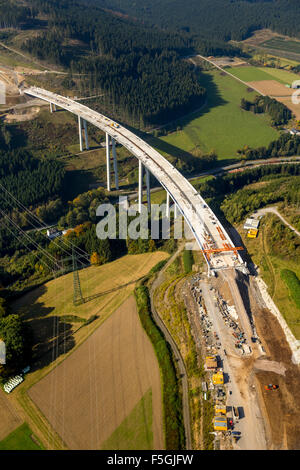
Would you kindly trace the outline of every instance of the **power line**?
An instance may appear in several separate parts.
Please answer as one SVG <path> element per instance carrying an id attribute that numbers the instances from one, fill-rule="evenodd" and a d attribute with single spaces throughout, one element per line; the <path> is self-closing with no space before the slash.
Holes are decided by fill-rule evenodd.
<path id="1" fill-rule="evenodd" d="M 35 223 L 37 223 L 41 226 L 38 228 L 47 228 L 47 225 L 37 216 L 25 206 L 10 192 L 0 183 L 0 188 L 2 188 L 15 202 L 19 207 L 30 215 L 35 221 Z M 77 250 L 82 252 L 82 253 L 88 257 L 88 253 L 83 250 L 79 247 L 76 247 Z M 68 242 L 68 245 L 65 240 L 63 242 L 64 244 L 69 246 L 71 249 L 74 245 Z M 37 228 L 32 222 L 28 222 L 35 228 Z M 11 203 L 9 204 L 13 207 Z"/>
<path id="2" fill-rule="evenodd" d="M 10 196 L 21 209 L 28 213 L 31 218 L 35 220 L 35 223 L 37 223 L 41 226 L 39 228 L 47 228 L 44 222 L 28 209 L 11 193 L 0 183 L 0 187 Z M 89 263 L 89 257 L 88 253 L 71 243 L 67 240 L 62 239 L 62 243 L 68 248 L 73 250 L 75 247 L 75 250 L 78 254 L 79 257 L 84 257 Z M 59 247 L 59 248 L 70 256 L 72 256 L 72 253 L 67 251 L 59 244 L 52 240 L 53 244 Z M 29 224 L 37 230 L 37 227 L 32 222 L 28 221 Z M 6 199 L 7 203 L 13 208 L 13 204 Z M 84 266 L 84 264 L 79 259 L 78 261 Z M 43 232 L 42 235 L 48 238 Z"/>
<path id="3" fill-rule="evenodd" d="M 10 223 L 23 235 L 39 250 L 57 267 L 60 268 L 58 264 L 56 259 L 43 248 L 25 232 L 0 208 L 0 212 L 2 216 L 9 220 Z"/>
<path id="4" fill-rule="evenodd" d="M 19 206 L 21 209 L 26 211 L 31 217 L 36 219 L 36 223 L 38 222 L 40 225 L 40 227 L 36 227 L 32 222 L 28 221 L 29 224 L 35 229 L 47 228 L 47 226 L 30 211 L 12 195 L 6 190 Z M 88 256 L 89 256 L 85 251 L 78 247 L 76 247 L 79 256 L 84 257 L 88 260 Z M 71 256 L 71 252 L 67 251 L 63 247 L 53 240 L 52 241 L 54 245 L 55 245 L 70 256 Z M 70 243 L 67 244 L 63 239 L 62 242 L 65 246 L 72 248 L 74 245 Z M 6 200 L 11 207 L 14 208 L 13 204 L 6 199 Z M 49 238 L 42 231 L 41 233 L 44 237 Z M 2 186 L 0 183 L 0 187 Z"/>
<path id="5" fill-rule="evenodd" d="M 14 238 L 20 242 L 20 240 L 18 236 L 13 232 L 9 226 L 10 225 L 5 224 L 5 221 L 2 220 L 2 221 L 4 224 L 6 229 L 12 234 Z M 47 266 L 48 269 L 54 273 L 53 268 L 52 268 L 40 257 L 39 256 L 40 261 Z M 23 241 L 23 245 L 24 244 L 26 249 L 30 250 L 30 248 L 29 248 L 27 244 L 27 247 Z"/>

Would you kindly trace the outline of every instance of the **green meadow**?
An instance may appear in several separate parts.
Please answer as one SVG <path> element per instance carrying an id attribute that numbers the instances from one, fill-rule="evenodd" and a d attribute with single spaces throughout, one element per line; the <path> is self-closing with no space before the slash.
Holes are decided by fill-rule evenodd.
<path id="1" fill-rule="evenodd" d="M 291 85 L 295 80 L 300 80 L 300 75 L 291 72 L 286 70 L 273 68 L 267 68 L 267 72 L 271 77 L 271 79 L 275 80 L 283 84 L 287 84 Z M 258 69 L 263 71 L 263 68 Z"/>
<path id="2" fill-rule="evenodd" d="M 151 143 L 164 155 L 179 156 L 180 152 L 191 153 L 196 149 L 200 149 L 204 154 L 213 151 L 217 153 L 219 159 L 237 159 L 237 150 L 246 145 L 256 147 L 267 145 L 278 138 L 279 133 L 270 126 L 270 118 L 266 115 L 257 115 L 240 109 L 241 98 L 253 99 L 255 94 L 248 91 L 247 87 L 233 78 L 218 71 L 202 72 L 201 83 L 207 90 L 207 104 L 191 118 L 182 119 L 177 122 L 181 129 L 163 137 L 151 139 Z"/>
<path id="3" fill-rule="evenodd" d="M 267 71 L 263 68 L 259 68 L 252 66 L 242 66 L 240 67 L 236 67 L 226 68 L 227 71 L 236 77 L 246 82 L 254 81 L 269 80 L 273 80 L 272 76 L 268 73 L 269 69 L 267 69 Z"/>
<path id="4" fill-rule="evenodd" d="M 43 449 L 41 445 L 37 439 L 33 434 L 27 423 L 23 423 L 23 424 L 11 433 L 4 439 L 0 443 L 0 451 L 3 450 L 41 450 Z"/>
<path id="5" fill-rule="evenodd" d="M 289 84 L 291 85 L 294 80 L 300 80 L 300 75 L 296 74 L 286 70 L 269 67 L 262 67 L 246 66 L 241 67 L 232 67 L 229 69 L 227 69 L 231 74 L 242 80 L 246 82 L 254 81 L 271 80 L 275 80 L 283 84 Z"/>
<path id="6" fill-rule="evenodd" d="M 101 450 L 149 450 L 153 449 L 152 415 L 152 391 L 150 388 L 120 425 L 102 445 Z"/>

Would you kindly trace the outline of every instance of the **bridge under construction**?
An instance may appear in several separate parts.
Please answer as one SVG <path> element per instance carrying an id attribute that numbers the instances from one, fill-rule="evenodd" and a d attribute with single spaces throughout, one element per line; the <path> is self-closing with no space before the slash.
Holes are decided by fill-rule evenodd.
<path id="1" fill-rule="evenodd" d="M 107 190 L 111 191 L 112 186 L 111 175 L 111 149 L 112 153 L 115 182 L 115 190 L 119 189 L 118 172 L 118 165 L 116 151 L 116 142 L 124 146 L 139 160 L 139 179 L 138 202 L 139 208 L 141 212 L 143 192 L 143 169 L 146 173 L 147 199 L 149 211 L 150 209 L 150 173 L 154 175 L 167 193 L 167 215 L 169 215 L 170 205 L 170 198 L 175 203 L 175 218 L 179 210 L 185 219 L 203 254 L 207 263 L 209 275 L 227 269 L 237 269 L 247 274 L 248 270 L 239 253 L 242 248 L 235 246 L 228 234 L 214 213 L 201 196 L 184 176 L 167 160 L 156 150 L 146 142 L 123 126 L 109 118 L 71 99 L 37 87 L 22 88 L 19 92 L 49 102 L 51 112 L 55 112 L 57 106 L 78 116 L 80 150 L 83 151 L 84 145 L 89 150 L 87 123 L 88 122 L 103 131 L 106 135 Z"/>

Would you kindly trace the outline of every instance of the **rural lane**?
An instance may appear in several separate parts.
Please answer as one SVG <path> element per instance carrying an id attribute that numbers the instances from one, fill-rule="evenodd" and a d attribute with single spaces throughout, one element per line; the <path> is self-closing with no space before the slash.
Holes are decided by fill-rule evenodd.
<path id="1" fill-rule="evenodd" d="M 209 63 L 215 67 L 220 70 L 224 73 L 230 76 L 244 85 L 248 88 L 250 87 L 250 85 L 246 82 L 235 76 L 215 63 L 211 60 L 199 54 L 197 54 L 196 57 L 200 57 L 203 60 Z M 260 91 L 253 86 L 251 85 L 251 88 L 261 95 L 264 96 L 266 95 Z M 193 56 L 191 57 L 195 57 L 196 56 Z"/>
<path id="2" fill-rule="evenodd" d="M 167 342 L 168 342 L 171 348 L 177 364 L 182 382 L 182 397 L 183 413 L 186 442 L 186 450 L 192 450 L 191 431 L 190 413 L 189 404 L 189 393 L 187 373 L 184 361 L 176 343 L 167 327 L 159 315 L 155 307 L 154 300 L 154 293 L 156 289 L 162 282 L 164 272 L 167 268 L 184 248 L 184 243 L 178 249 L 170 258 L 153 283 L 150 289 L 150 300 L 153 317 L 157 325 L 163 333 Z"/>
<path id="3" fill-rule="evenodd" d="M 273 207 L 269 207 L 260 209 L 256 211 L 255 216 L 264 215 L 265 215 L 268 213 L 272 213 L 279 217 L 284 224 L 288 227 L 295 233 L 300 237 L 300 232 L 288 222 L 287 221 L 278 211 L 277 208 L 277 206 Z"/>

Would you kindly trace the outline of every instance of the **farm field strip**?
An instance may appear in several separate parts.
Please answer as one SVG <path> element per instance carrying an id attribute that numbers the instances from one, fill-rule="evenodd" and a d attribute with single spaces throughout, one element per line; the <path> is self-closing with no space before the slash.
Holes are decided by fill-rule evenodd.
<path id="1" fill-rule="evenodd" d="M 6 437 L 10 433 L 15 429 L 22 424 L 22 420 L 15 409 L 13 404 L 9 400 L 6 393 L 0 389 L 0 441 Z"/>
<path id="2" fill-rule="evenodd" d="M 300 41 L 290 40 L 280 37 L 275 37 L 270 39 L 269 39 L 261 43 L 260 42 L 260 46 L 267 48 L 281 50 L 298 54 L 300 54 Z"/>
<path id="3" fill-rule="evenodd" d="M 247 66 L 245 67 L 233 67 L 228 70 L 231 74 L 247 82 L 253 82 L 267 80 L 275 80 L 284 85 L 287 84 L 291 85 L 294 80 L 300 80 L 300 75 L 290 72 L 286 70 L 278 69 L 270 67 L 263 67 Z"/>

